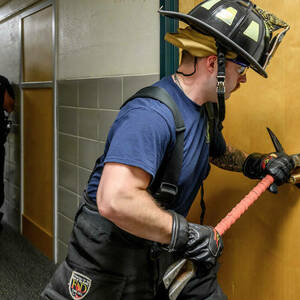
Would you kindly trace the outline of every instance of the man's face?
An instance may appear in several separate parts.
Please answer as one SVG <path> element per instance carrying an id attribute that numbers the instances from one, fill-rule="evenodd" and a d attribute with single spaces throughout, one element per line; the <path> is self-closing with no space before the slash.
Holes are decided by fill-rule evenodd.
<path id="1" fill-rule="evenodd" d="M 231 93 L 239 89 L 241 83 L 246 83 L 247 79 L 246 74 L 241 75 L 240 73 L 241 69 L 241 66 L 236 63 L 227 60 L 226 65 L 226 73 L 225 86 L 226 90 L 225 95 L 225 99 L 227 99 L 230 97 Z"/>
<path id="2" fill-rule="evenodd" d="M 226 68 L 225 89 L 225 99 L 227 99 L 232 95 L 230 94 L 240 88 L 240 84 L 242 83 L 246 83 L 247 81 L 246 73 L 242 74 L 241 73 L 242 69 L 241 65 L 227 59 L 226 62 Z M 212 56 L 207 59 L 212 59 L 214 64 L 214 70 L 212 74 L 213 81 L 211 81 L 210 88 L 210 101 L 213 102 L 217 103 L 218 101 L 218 97 L 216 91 L 216 78 L 218 70 L 217 60 L 217 56 Z"/>

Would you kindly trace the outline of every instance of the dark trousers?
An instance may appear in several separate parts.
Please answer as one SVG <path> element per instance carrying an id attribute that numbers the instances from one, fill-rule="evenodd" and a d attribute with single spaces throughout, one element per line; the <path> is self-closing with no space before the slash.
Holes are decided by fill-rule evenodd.
<path id="1" fill-rule="evenodd" d="M 4 202 L 4 165 L 5 153 L 5 149 L 4 144 L 0 144 L 0 208 L 1 208 Z"/>
<path id="2" fill-rule="evenodd" d="M 161 300 L 168 299 L 167 294 L 161 283 L 162 277 L 168 266 L 179 258 L 171 254 L 158 250 L 155 243 L 138 238 L 122 230 L 106 219 L 99 215 L 98 211 L 93 210 L 85 203 L 80 208 L 75 218 L 74 226 L 69 245 L 67 258 L 58 268 L 42 294 L 42 299 L 62 300 L 71 299 L 102 300 L 154 300 Z M 228 299 L 221 290 L 217 282 L 217 267 L 208 271 L 199 269 L 196 276 L 191 279 L 177 300 L 189 299 L 224 300 Z"/>

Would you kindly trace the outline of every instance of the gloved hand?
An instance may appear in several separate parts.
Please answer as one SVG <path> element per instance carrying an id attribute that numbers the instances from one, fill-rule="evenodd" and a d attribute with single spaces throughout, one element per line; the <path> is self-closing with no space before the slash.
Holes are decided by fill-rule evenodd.
<path id="1" fill-rule="evenodd" d="M 274 178 L 274 183 L 270 186 L 269 190 L 274 193 L 277 193 L 277 187 L 288 181 L 291 172 L 294 168 L 295 164 L 292 157 L 282 152 L 273 152 L 275 153 L 266 154 L 254 153 L 249 155 L 246 159 L 243 165 L 243 171 L 244 175 L 250 178 L 255 179 L 260 179 L 269 174 Z"/>
<path id="2" fill-rule="evenodd" d="M 196 263 L 200 263 L 204 265 L 208 268 L 213 267 L 216 263 L 218 258 L 221 254 L 223 247 L 223 243 L 221 237 L 216 230 L 212 227 L 208 226 L 204 226 L 192 223 L 187 222 L 187 220 L 182 216 L 173 211 L 170 211 L 173 216 L 172 237 L 171 242 L 165 249 L 171 252 L 175 251 L 181 253 L 186 258 Z"/>

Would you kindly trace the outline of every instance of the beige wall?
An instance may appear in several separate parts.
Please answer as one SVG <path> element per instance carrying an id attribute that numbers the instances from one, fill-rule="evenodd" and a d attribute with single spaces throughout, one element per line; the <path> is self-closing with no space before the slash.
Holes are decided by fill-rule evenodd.
<path id="1" fill-rule="evenodd" d="M 58 10 L 58 79 L 97 77 L 121 75 L 134 75 L 159 74 L 159 16 L 157 12 L 159 5 L 159 0 L 116 0 L 112 1 L 106 0 L 57 0 Z M 0 39 L 1 45 L 0 50 L 1 74 L 5 74 L 9 79 L 15 82 L 19 80 L 20 49 L 19 26 L 19 18 L 17 16 L 0 23 Z M 1 8 L 0 13 L 4 16 L 9 13 L 9 4 Z M 17 3 L 17 0 L 9 3 Z"/>
<path id="2" fill-rule="evenodd" d="M 159 0 L 116 0 L 112 1 L 106 0 L 58 0 L 58 24 L 59 28 L 58 37 L 59 42 L 58 55 L 59 59 L 58 64 L 58 79 L 63 79 L 126 75 L 155 74 L 159 74 L 159 16 L 157 12 L 159 5 Z"/>
<path id="3" fill-rule="evenodd" d="M 1 43 L 0 52 L 0 74 L 4 75 L 11 81 L 15 83 L 19 82 L 19 73 L 20 49 L 19 26 L 19 21 L 17 17 L 15 17 L 3 23 L 0 23 L 0 45 Z"/>
<path id="4" fill-rule="evenodd" d="M 223 288 L 230 300 L 275 300 L 298 299 L 300 291 L 300 263 L 299 256 L 300 242 L 298 238 L 300 225 L 300 190 L 290 184 L 279 188 L 279 192 L 276 196 L 266 191 L 261 197 L 224 236 L 225 249 L 221 259 L 220 281 Z M 255 151 L 265 153 L 275 151 L 266 130 L 266 126 L 270 127 L 279 138 L 286 150 L 290 154 L 300 152 L 299 128 L 300 124 L 300 105 L 299 99 L 300 87 L 298 80 L 300 73 L 300 43 L 299 32 L 300 20 L 298 16 L 300 1 L 290 0 L 285 1 L 273 0 L 256 0 L 257 5 L 269 10 L 292 26 L 267 69 L 269 79 L 264 79 L 251 70 L 248 74 L 248 82 L 228 100 L 226 106 L 227 112 L 224 124 L 224 134 L 229 143 L 250 153 Z M 255 186 L 256 181 L 248 179 L 241 174 L 228 172 L 213 168 L 205 186 L 205 196 L 207 204 L 207 215 L 205 220 L 207 224 L 214 225 Z M 199 202 L 193 206 L 191 217 L 194 221 L 199 221 Z"/>
<path id="5" fill-rule="evenodd" d="M 159 16 L 157 12 L 159 5 L 159 0 L 58 0 L 58 7 L 58 99 L 58 135 L 59 139 L 58 162 L 59 175 L 58 186 L 58 261 L 62 261 L 65 257 L 68 243 L 75 213 L 95 161 L 103 152 L 104 143 L 108 130 L 116 116 L 121 103 L 139 89 L 159 79 Z"/>
<path id="6" fill-rule="evenodd" d="M 159 0 L 56 0 L 57 12 L 58 96 L 56 100 L 58 105 L 58 159 L 59 186 L 58 195 L 58 261 L 64 259 L 76 208 L 95 160 L 102 152 L 104 138 L 123 101 L 141 87 L 151 84 L 159 78 L 159 16 L 157 12 L 159 5 Z M 20 104 L 18 88 L 20 68 L 20 44 L 19 19 L 25 5 L 32 4 L 35 0 L 12 0 L 0 8 L 0 73 L 6 76 L 15 83 L 18 98 L 17 103 L 17 112 L 13 118 L 19 123 L 20 117 Z M 15 126 L 10 134 L 6 146 L 6 169 L 5 174 L 6 182 L 5 221 L 12 225 L 19 231 L 20 215 L 20 126 Z M 96 132 L 96 136 L 89 128 L 92 121 Z"/>

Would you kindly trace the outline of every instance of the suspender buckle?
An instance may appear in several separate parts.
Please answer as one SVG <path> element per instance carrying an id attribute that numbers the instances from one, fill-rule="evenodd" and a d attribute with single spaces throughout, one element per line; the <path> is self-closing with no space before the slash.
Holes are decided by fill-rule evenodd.
<path id="1" fill-rule="evenodd" d="M 160 192 L 163 193 L 169 194 L 173 196 L 177 196 L 178 192 L 178 187 L 176 185 L 165 182 L 162 182 L 160 186 Z"/>

